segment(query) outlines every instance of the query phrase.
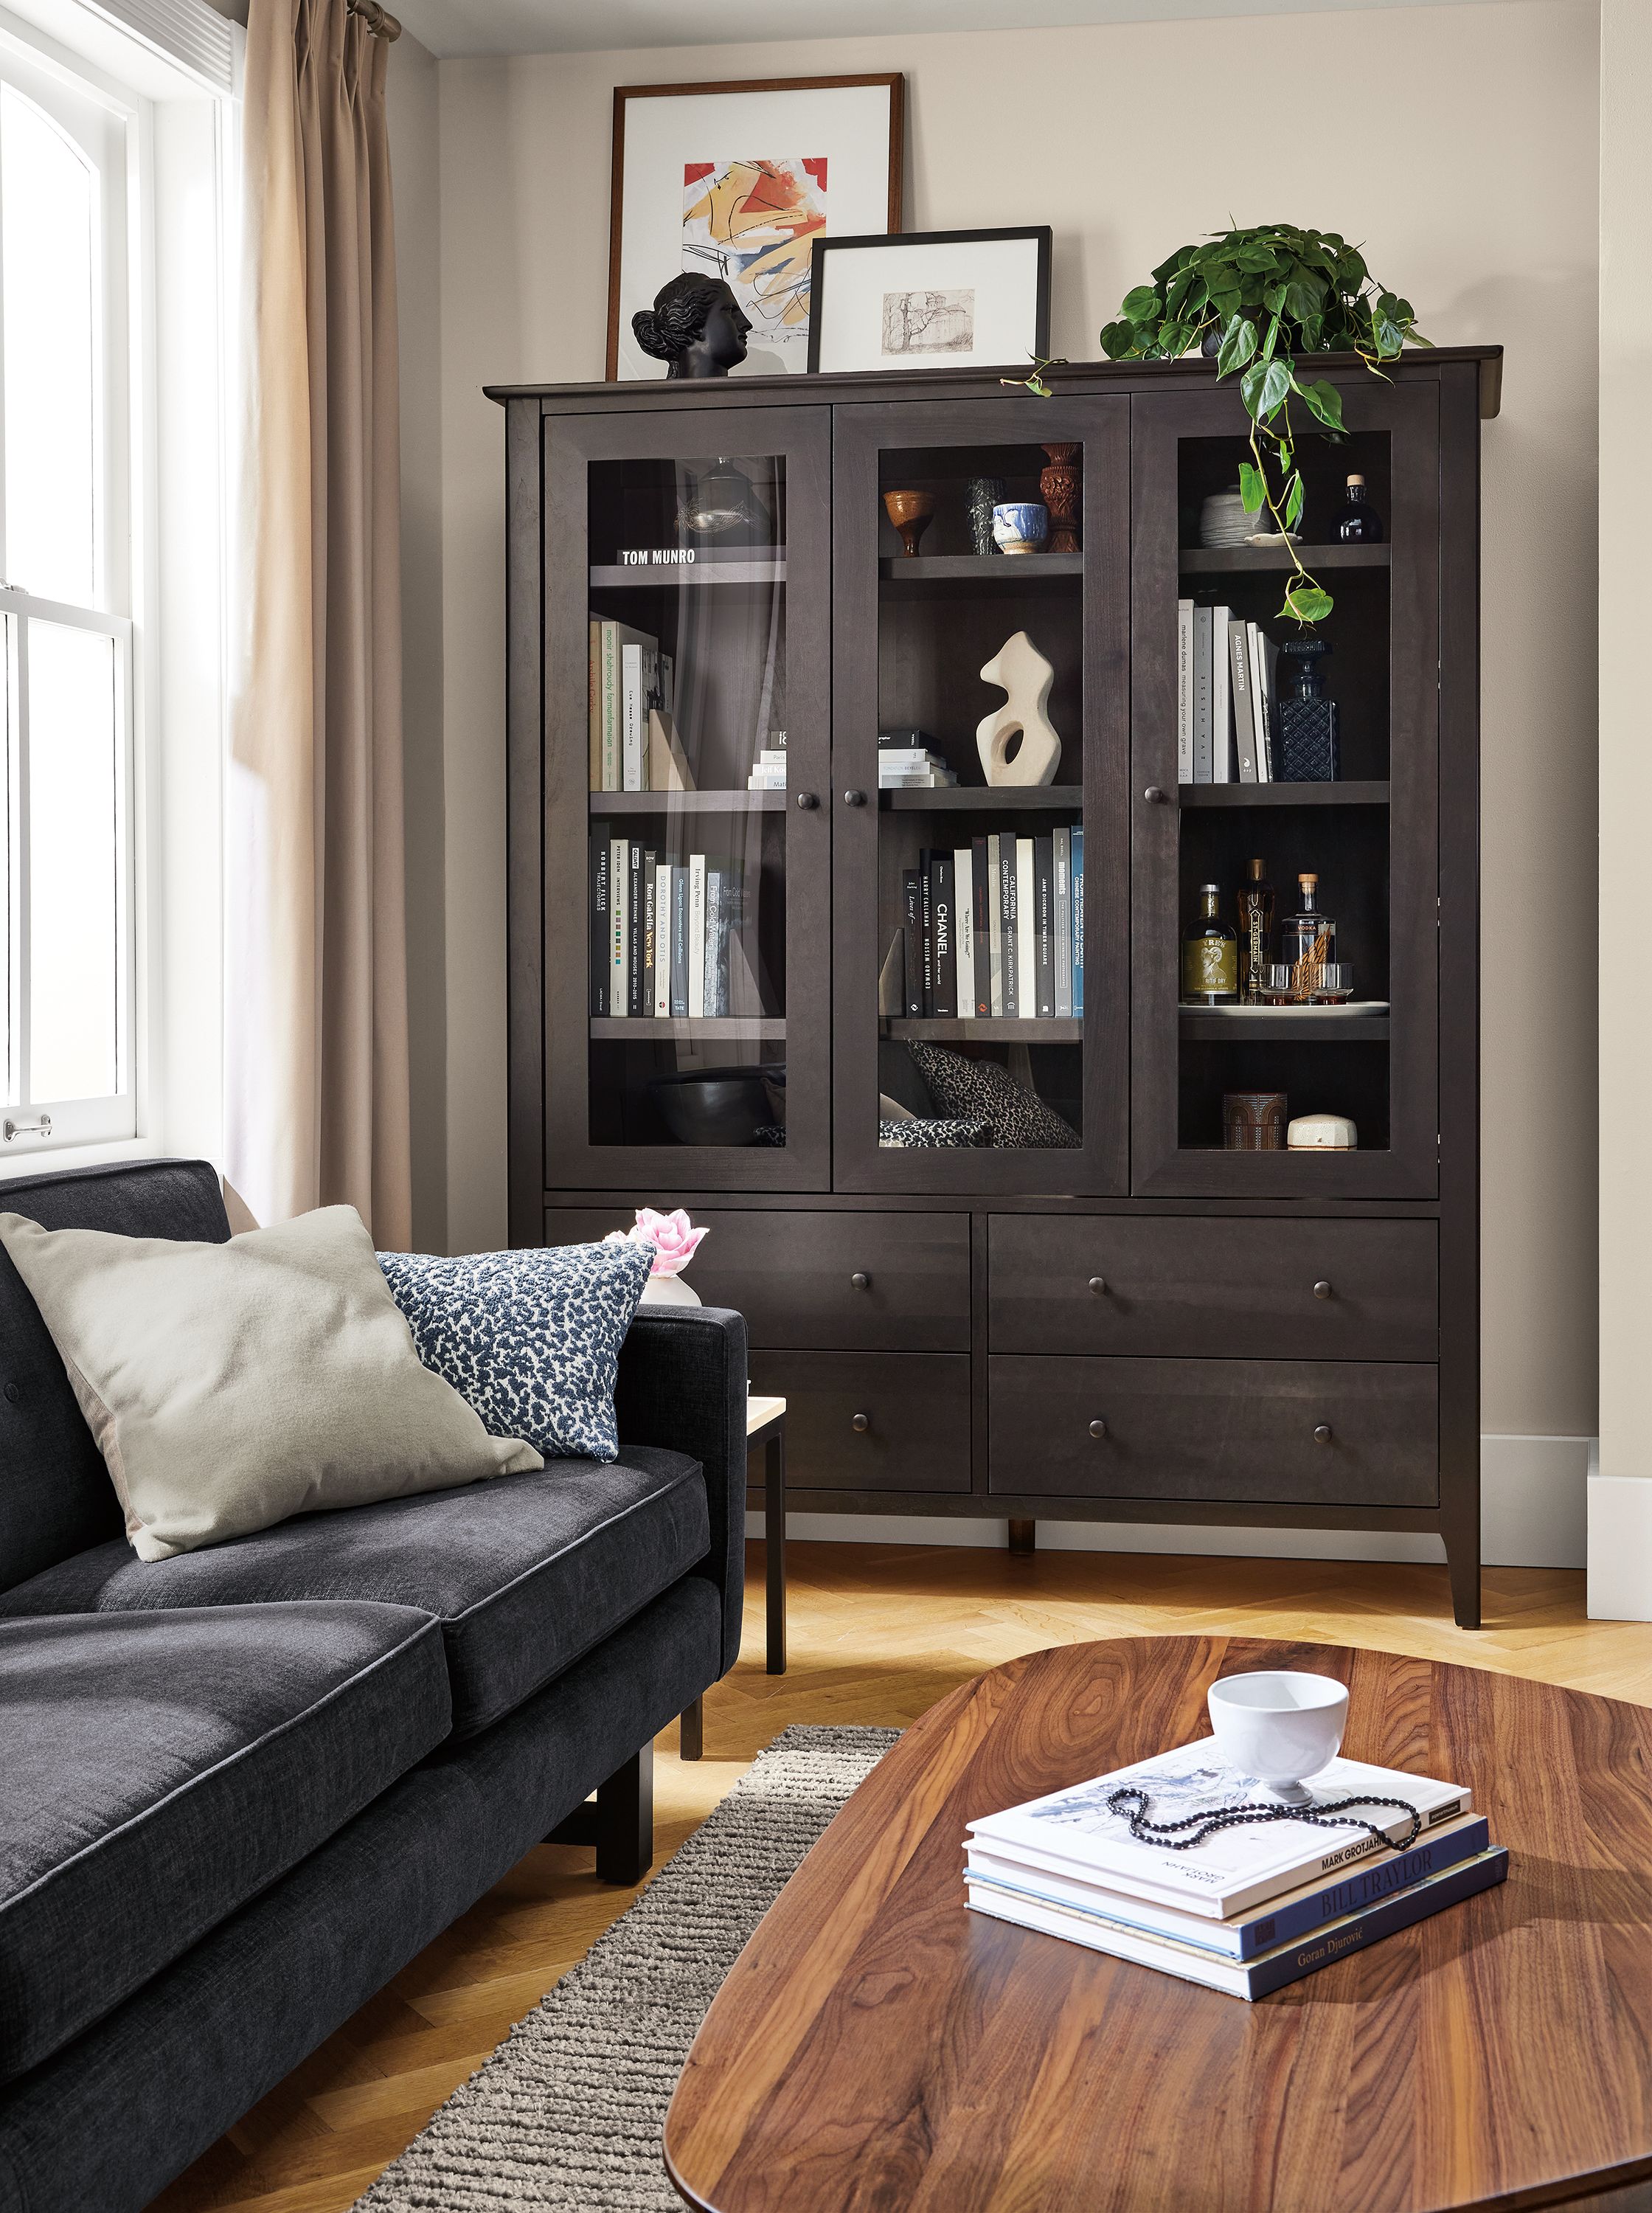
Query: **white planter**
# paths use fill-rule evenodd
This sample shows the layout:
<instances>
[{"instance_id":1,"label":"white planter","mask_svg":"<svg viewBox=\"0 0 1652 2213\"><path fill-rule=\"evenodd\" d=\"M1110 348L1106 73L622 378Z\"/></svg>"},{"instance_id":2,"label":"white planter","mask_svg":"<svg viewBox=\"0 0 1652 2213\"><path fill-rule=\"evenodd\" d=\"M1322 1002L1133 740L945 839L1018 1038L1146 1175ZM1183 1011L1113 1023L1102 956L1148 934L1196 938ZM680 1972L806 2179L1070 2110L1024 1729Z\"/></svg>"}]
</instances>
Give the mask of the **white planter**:
<instances>
[{"instance_id":1,"label":"white planter","mask_svg":"<svg viewBox=\"0 0 1652 2213\"><path fill-rule=\"evenodd\" d=\"M641 1295L641 1302L688 1306L699 1306L702 1302L697 1292L680 1277L651 1275Z\"/></svg>"}]
</instances>

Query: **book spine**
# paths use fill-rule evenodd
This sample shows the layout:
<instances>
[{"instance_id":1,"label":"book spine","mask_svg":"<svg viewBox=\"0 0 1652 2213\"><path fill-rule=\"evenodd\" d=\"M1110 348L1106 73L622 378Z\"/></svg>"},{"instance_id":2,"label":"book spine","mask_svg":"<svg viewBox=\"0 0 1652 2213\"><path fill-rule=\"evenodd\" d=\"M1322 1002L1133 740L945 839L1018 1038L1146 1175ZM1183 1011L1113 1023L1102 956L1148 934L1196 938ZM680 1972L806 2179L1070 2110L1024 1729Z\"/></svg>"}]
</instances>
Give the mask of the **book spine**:
<instances>
[{"instance_id":1,"label":"book spine","mask_svg":"<svg viewBox=\"0 0 1652 2213\"><path fill-rule=\"evenodd\" d=\"M1211 610L1212 691L1211 719L1212 738L1212 782L1221 783L1234 782L1233 716L1229 658L1227 645L1230 609L1220 606Z\"/></svg>"},{"instance_id":2,"label":"book spine","mask_svg":"<svg viewBox=\"0 0 1652 2213\"><path fill-rule=\"evenodd\" d=\"M934 1015L939 1018L955 1018L958 1011L958 983L953 856L951 850L937 849L930 853L930 902L934 936Z\"/></svg>"},{"instance_id":3,"label":"book spine","mask_svg":"<svg viewBox=\"0 0 1652 2213\"><path fill-rule=\"evenodd\" d=\"M605 823L593 824L590 834L590 863L588 947L590 1015L601 1018L609 1013L609 985L612 963L610 848L609 826Z\"/></svg>"},{"instance_id":4,"label":"book spine","mask_svg":"<svg viewBox=\"0 0 1652 2213\"><path fill-rule=\"evenodd\" d=\"M972 1020L976 1016L975 948L972 857L970 847L954 849L953 855L954 927L956 954L956 1011L960 1019Z\"/></svg>"},{"instance_id":5,"label":"book spine","mask_svg":"<svg viewBox=\"0 0 1652 2213\"><path fill-rule=\"evenodd\" d=\"M923 1014L926 1018L933 1016L935 1010L935 971L933 904L933 883L930 853L926 850L921 853L919 867L923 978Z\"/></svg>"},{"instance_id":6,"label":"book spine","mask_svg":"<svg viewBox=\"0 0 1652 2213\"><path fill-rule=\"evenodd\" d=\"M974 946L975 1013L978 1018L986 1018L991 1014L991 928L988 892L988 839L978 836L972 839L972 901Z\"/></svg>"},{"instance_id":7,"label":"book spine","mask_svg":"<svg viewBox=\"0 0 1652 2213\"><path fill-rule=\"evenodd\" d=\"M588 736L589 755L588 780L591 791L602 790L602 624L600 619L593 615L588 620Z\"/></svg>"},{"instance_id":8,"label":"book spine","mask_svg":"<svg viewBox=\"0 0 1652 2213\"><path fill-rule=\"evenodd\" d=\"M1259 780L1253 700L1251 689L1248 625L1235 619L1228 623L1228 637L1238 775L1241 783L1254 783Z\"/></svg>"},{"instance_id":9,"label":"book spine","mask_svg":"<svg viewBox=\"0 0 1652 2213\"><path fill-rule=\"evenodd\" d=\"M643 993L643 967L644 950L643 850L638 841L630 841L626 911L630 919L627 950L627 978L626 1012L634 1018L645 1012Z\"/></svg>"},{"instance_id":10,"label":"book spine","mask_svg":"<svg viewBox=\"0 0 1652 2213\"><path fill-rule=\"evenodd\" d=\"M1072 1015L1071 853L1071 830L1062 826L1053 832L1055 1010L1058 1018L1069 1018Z\"/></svg>"},{"instance_id":11,"label":"book spine","mask_svg":"<svg viewBox=\"0 0 1652 2213\"><path fill-rule=\"evenodd\" d=\"M1018 1016L1022 1019L1033 1018L1037 1007L1037 913L1035 887L1034 840L1029 837L1018 837L1015 841L1015 869L1016 883L1016 986Z\"/></svg>"},{"instance_id":12,"label":"book spine","mask_svg":"<svg viewBox=\"0 0 1652 2213\"><path fill-rule=\"evenodd\" d=\"M990 833L986 838L987 873L988 1015L1002 1019L1004 1010L1003 956L1003 936L1001 845L999 833Z\"/></svg>"},{"instance_id":13,"label":"book spine","mask_svg":"<svg viewBox=\"0 0 1652 2213\"><path fill-rule=\"evenodd\" d=\"M728 917L726 896L728 876L725 868L708 869L706 881L705 1009L709 1015L721 1017L728 1015Z\"/></svg>"},{"instance_id":14,"label":"book spine","mask_svg":"<svg viewBox=\"0 0 1652 2213\"><path fill-rule=\"evenodd\" d=\"M1072 831L1072 936L1073 1015L1082 1017L1084 1013L1084 832L1081 826Z\"/></svg>"},{"instance_id":15,"label":"book spine","mask_svg":"<svg viewBox=\"0 0 1652 2213\"><path fill-rule=\"evenodd\" d=\"M623 838L612 840L610 875L612 922L610 945L610 1008L614 1016L625 1015L628 1008L628 956L629 918L626 902L629 877L629 844Z\"/></svg>"},{"instance_id":16,"label":"book spine","mask_svg":"<svg viewBox=\"0 0 1652 2213\"><path fill-rule=\"evenodd\" d=\"M903 903L902 926L905 1011L909 1018L921 1018L924 1012L923 1000L921 878L917 868L903 870L902 883Z\"/></svg>"},{"instance_id":17,"label":"book spine","mask_svg":"<svg viewBox=\"0 0 1652 2213\"><path fill-rule=\"evenodd\" d=\"M682 863L674 864L672 874L670 989L670 1014L674 1019L686 1019L689 1009L689 868Z\"/></svg>"},{"instance_id":18,"label":"book spine","mask_svg":"<svg viewBox=\"0 0 1652 2213\"><path fill-rule=\"evenodd\" d=\"M1053 840L1051 835L1040 835L1033 840L1033 899L1037 927L1035 946L1034 1005L1039 1019L1052 1018L1056 1009L1055 990L1056 956Z\"/></svg>"},{"instance_id":19,"label":"book spine","mask_svg":"<svg viewBox=\"0 0 1652 2213\"><path fill-rule=\"evenodd\" d=\"M705 997L706 895L706 858L699 852L690 856L688 867L689 893L687 965L688 1012L691 1018L702 1018L706 1012Z\"/></svg>"},{"instance_id":20,"label":"book spine","mask_svg":"<svg viewBox=\"0 0 1652 2213\"><path fill-rule=\"evenodd\" d=\"M1007 835L1000 836L1000 890L1002 1013L1005 1018L1013 1019L1019 1017L1018 876L1015 861L1015 839Z\"/></svg>"},{"instance_id":21,"label":"book spine","mask_svg":"<svg viewBox=\"0 0 1652 2213\"><path fill-rule=\"evenodd\" d=\"M655 969L655 902L657 888L658 856L652 850L643 854L642 885L643 952L639 1013L645 1017L652 1016L655 1009L657 985Z\"/></svg>"},{"instance_id":22,"label":"book spine","mask_svg":"<svg viewBox=\"0 0 1652 2213\"><path fill-rule=\"evenodd\" d=\"M1212 662L1211 643L1212 610L1207 607L1195 606L1193 612L1194 764L1193 782L1204 784L1212 782L1212 753L1211 719Z\"/></svg>"},{"instance_id":23,"label":"book spine","mask_svg":"<svg viewBox=\"0 0 1652 2213\"><path fill-rule=\"evenodd\" d=\"M602 789L608 790L621 789L620 725L619 624L611 619L602 621Z\"/></svg>"},{"instance_id":24,"label":"book spine","mask_svg":"<svg viewBox=\"0 0 1652 2213\"><path fill-rule=\"evenodd\" d=\"M1249 1998L1259 1998L1303 1978L1335 1961L1502 1882L1507 1876L1509 1856L1506 1848L1496 1848L1466 1862L1433 1882L1399 1893L1355 1919L1309 1936L1241 1967Z\"/></svg>"},{"instance_id":25,"label":"book spine","mask_svg":"<svg viewBox=\"0 0 1652 2213\"><path fill-rule=\"evenodd\" d=\"M1411 1850L1375 1862L1272 1914L1263 1913L1242 1922L1238 1930L1241 1958L1246 1960L1311 1934L1325 1923L1377 1907L1415 1886L1490 1850L1489 1824L1482 1816L1430 1844L1422 1840Z\"/></svg>"},{"instance_id":26,"label":"book spine","mask_svg":"<svg viewBox=\"0 0 1652 2213\"><path fill-rule=\"evenodd\" d=\"M1255 666L1254 690L1260 721L1259 781L1275 781L1274 739L1277 724L1276 684L1277 648L1259 625L1251 625Z\"/></svg>"},{"instance_id":27,"label":"book spine","mask_svg":"<svg viewBox=\"0 0 1652 2213\"><path fill-rule=\"evenodd\" d=\"M1177 600L1178 722L1177 726L1178 779L1183 784L1194 782L1194 756L1193 602L1191 598Z\"/></svg>"},{"instance_id":28,"label":"book spine","mask_svg":"<svg viewBox=\"0 0 1652 2213\"><path fill-rule=\"evenodd\" d=\"M668 1017L670 1011L670 945L674 870L670 863L661 861L655 869L655 942L654 992L651 1012L656 1019Z\"/></svg>"},{"instance_id":29,"label":"book spine","mask_svg":"<svg viewBox=\"0 0 1652 2213\"><path fill-rule=\"evenodd\" d=\"M642 693L641 646L636 641L625 641L621 647L621 765L622 789L631 792L641 789L640 749L640 720Z\"/></svg>"}]
</instances>

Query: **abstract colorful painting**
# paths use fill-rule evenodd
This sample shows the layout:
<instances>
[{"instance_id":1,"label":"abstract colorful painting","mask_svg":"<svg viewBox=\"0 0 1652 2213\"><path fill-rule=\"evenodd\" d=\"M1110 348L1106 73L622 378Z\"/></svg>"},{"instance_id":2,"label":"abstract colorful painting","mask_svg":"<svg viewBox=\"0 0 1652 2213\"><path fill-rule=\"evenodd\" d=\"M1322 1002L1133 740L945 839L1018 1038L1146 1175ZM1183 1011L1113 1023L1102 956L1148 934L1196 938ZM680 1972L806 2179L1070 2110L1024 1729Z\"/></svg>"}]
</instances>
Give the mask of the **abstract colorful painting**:
<instances>
[{"instance_id":1,"label":"abstract colorful painting","mask_svg":"<svg viewBox=\"0 0 1652 2213\"><path fill-rule=\"evenodd\" d=\"M710 272L729 283L754 332L778 348L808 350L812 242L826 227L827 158L729 158L684 164L682 264L685 270Z\"/></svg>"}]
</instances>

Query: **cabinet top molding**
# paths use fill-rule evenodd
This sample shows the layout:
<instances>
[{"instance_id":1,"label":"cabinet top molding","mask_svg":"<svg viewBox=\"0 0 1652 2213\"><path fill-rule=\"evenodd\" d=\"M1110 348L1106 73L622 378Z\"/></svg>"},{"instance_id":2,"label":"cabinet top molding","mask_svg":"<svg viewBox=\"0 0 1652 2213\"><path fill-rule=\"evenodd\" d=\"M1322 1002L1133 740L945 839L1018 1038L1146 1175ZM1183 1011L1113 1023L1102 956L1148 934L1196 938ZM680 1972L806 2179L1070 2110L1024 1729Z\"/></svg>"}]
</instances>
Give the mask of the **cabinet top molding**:
<instances>
[{"instance_id":1,"label":"cabinet top molding","mask_svg":"<svg viewBox=\"0 0 1652 2213\"><path fill-rule=\"evenodd\" d=\"M702 383L647 381L485 386L485 396L502 405L514 400L539 399L549 413L585 412L600 406L687 408L776 404L806 405L815 398L875 401L1032 397L1003 386L999 379L1017 367L1010 363L1003 369L954 369L881 374L826 374L740 376ZM1074 395L1125 388L1150 389L1169 381L1216 383L1215 363L1192 354L1172 362L1096 362L1061 363L1045 372L1054 393ZM1499 413L1503 350L1500 344L1409 349L1384 372L1393 381L1436 381L1443 365L1478 364L1480 417L1490 420ZM1318 375L1351 376L1369 374L1356 355L1331 354L1302 357L1300 366Z\"/></svg>"}]
</instances>

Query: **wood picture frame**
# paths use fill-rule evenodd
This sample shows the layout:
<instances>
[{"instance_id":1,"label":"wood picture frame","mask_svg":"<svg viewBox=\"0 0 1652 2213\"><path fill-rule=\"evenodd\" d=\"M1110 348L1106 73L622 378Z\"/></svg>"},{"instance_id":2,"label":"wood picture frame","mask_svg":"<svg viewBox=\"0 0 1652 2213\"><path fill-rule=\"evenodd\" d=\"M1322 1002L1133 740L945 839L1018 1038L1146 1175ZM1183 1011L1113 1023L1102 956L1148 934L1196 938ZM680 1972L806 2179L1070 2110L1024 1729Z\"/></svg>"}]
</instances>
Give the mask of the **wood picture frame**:
<instances>
[{"instance_id":1,"label":"wood picture frame","mask_svg":"<svg viewBox=\"0 0 1652 2213\"><path fill-rule=\"evenodd\" d=\"M613 97L608 314L605 375L609 381L650 380L664 375L664 365L643 357L630 334L630 317L684 267L684 158L709 169L747 135L781 138L805 131L811 148L753 145L752 160L826 173L817 192L828 226L832 219L834 187L846 214L838 227L875 235L881 217L889 233L899 233L902 219L905 110L904 74L893 73L615 87ZM791 315L765 346L760 322L742 374L803 373L808 366L802 332ZM830 174L832 159L843 167L846 143L849 159L870 158L875 144L887 168L884 175L852 176L846 186ZM644 124L678 135L678 145L645 156ZM813 144L836 129L843 132L835 157L831 144ZM867 94L882 94L887 128L878 102ZM814 281L811 261L802 285Z\"/></svg>"},{"instance_id":2,"label":"wood picture frame","mask_svg":"<svg viewBox=\"0 0 1652 2213\"><path fill-rule=\"evenodd\" d=\"M1014 226L889 235L819 236L813 241L808 367L809 372L898 373L925 369L1020 366L1022 354L1044 358L1049 347L1052 233L1050 226ZM851 346L848 354L826 327L829 271L838 271L838 290L844 292L843 276L858 258L893 253L906 282L920 290L899 296L910 299L931 284L930 298L950 298L944 288L972 272L972 248L997 283L1008 282L1015 288L999 314L983 309L982 328L976 326L977 292L973 288L960 296L971 302L966 341L894 352L869 328L862 346ZM1008 322L1017 324L1021 351L1006 352L996 341L996 332ZM859 310L862 320L881 296L874 294L836 310L840 315Z\"/></svg>"}]
</instances>

